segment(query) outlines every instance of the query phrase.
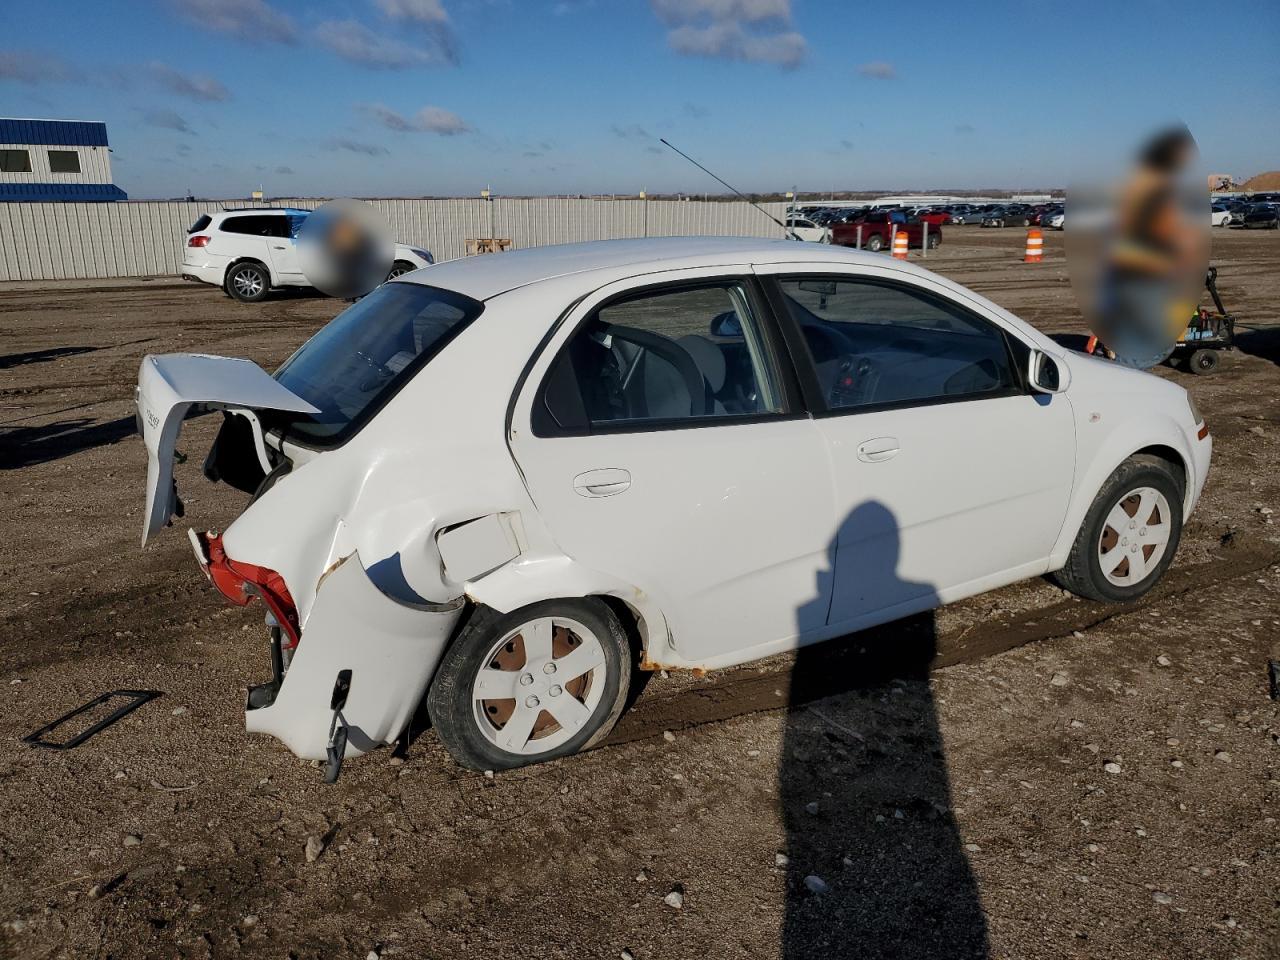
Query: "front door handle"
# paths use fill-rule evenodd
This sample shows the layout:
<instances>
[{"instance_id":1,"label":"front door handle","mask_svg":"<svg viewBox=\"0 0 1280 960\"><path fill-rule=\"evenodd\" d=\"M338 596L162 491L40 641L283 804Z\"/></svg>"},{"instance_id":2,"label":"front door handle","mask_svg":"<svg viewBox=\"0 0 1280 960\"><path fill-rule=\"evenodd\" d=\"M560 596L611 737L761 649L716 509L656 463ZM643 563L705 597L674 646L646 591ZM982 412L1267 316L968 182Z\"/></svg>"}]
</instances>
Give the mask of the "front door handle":
<instances>
[{"instance_id":1,"label":"front door handle","mask_svg":"<svg viewBox=\"0 0 1280 960\"><path fill-rule=\"evenodd\" d=\"M858 458L865 462L881 462L891 459L900 452L900 445L897 438L889 437L881 437L864 441L858 446L857 451Z\"/></svg>"},{"instance_id":2,"label":"front door handle","mask_svg":"<svg viewBox=\"0 0 1280 960\"><path fill-rule=\"evenodd\" d=\"M288 248L285 246L273 246L273 249L278 250L284 250Z\"/></svg>"},{"instance_id":3,"label":"front door handle","mask_svg":"<svg viewBox=\"0 0 1280 960\"><path fill-rule=\"evenodd\" d=\"M584 497L607 497L619 494L627 490L631 484L631 476L628 470L618 468L608 468L588 471L577 475L573 482L575 492Z\"/></svg>"}]
</instances>

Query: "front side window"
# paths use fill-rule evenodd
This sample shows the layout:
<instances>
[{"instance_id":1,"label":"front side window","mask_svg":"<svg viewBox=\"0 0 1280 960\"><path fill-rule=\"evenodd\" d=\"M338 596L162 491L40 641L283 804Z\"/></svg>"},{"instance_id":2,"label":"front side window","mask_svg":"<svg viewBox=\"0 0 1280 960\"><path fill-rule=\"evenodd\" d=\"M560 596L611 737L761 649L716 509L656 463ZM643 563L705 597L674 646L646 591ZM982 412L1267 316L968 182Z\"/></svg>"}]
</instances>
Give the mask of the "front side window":
<instances>
[{"instance_id":1,"label":"front side window","mask_svg":"<svg viewBox=\"0 0 1280 960\"><path fill-rule=\"evenodd\" d=\"M48 150L48 157L51 173L81 173L80 159L78 152L73 150Z\"/></svg>"},{"instance_id":2,"label":"front side window","mask_svg":"<svg viewBox=\"0 0 1280 960\"><path fill-rule=\"evenodd\" d=\"M553 364L535 408L535 430L540 434L606 432L612 429L650 425L691 426L702 420L779 413L783 408L762 333L745 286L737 281L646 293L611 303L597 310L575 333Z\"/></svg>"},{"instance_id":3,"label":"front side window","mask_svg":"<svg viewBox=\"0 0 1280 960\"><path fill-rule=\"evenodd\" d=\"M289 390L321 409L319 415L288 419L287 435L292 439L326 445L338 442L358 429L375 411L481 313L484 304L454 292L413 283L384 284L334 318L286 361L273 376Z\"/></svg>"},{"instance_id":4,"label":"front side window","mask_svg":"<svg viewBox=\"0 0 1280 960\"><path fill-rule=\"evenodd\" d=\"M11 173L18 173L31 172L30 156L28 150L8 148L10 149L0 149L0 172Z\"/></svg>"},{"instance_id":5,"label":"front side window","mask_svg":"<svg viewBox=\"0 0 1280 960\"><path fill-rule=\"evenodd\" d=\"M1016 381L1005 336L1000 329L949 300L912 288L878 282L808 278L781 280L779 285L784 305L802 331L817 377L818 387L829 411L926 403L1001 394L1015 389Z\"/></svg>"}]
</instances>

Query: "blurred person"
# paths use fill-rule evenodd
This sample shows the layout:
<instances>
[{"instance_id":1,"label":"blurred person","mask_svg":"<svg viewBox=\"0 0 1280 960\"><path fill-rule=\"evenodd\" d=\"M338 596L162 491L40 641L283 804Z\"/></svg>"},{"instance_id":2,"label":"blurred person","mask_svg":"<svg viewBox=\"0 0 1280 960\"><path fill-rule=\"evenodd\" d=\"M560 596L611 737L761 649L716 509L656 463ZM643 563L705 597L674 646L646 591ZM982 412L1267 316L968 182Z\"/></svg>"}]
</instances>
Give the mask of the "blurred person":
<instances>
[{"instance_id":1,"label":"blurred person","mask_svg":"<svg viewBox=\"0 0 1280 960\"><path fill-rule=\"evenodd\" d=\"M1188 128L1180 125L1157 133L1140 149L1137 166L1118 195L1114 235L1108 248L1099 287L1098 326L1109 357L1123 364L1144 369L1154 366L1168 357L1194 311L1195 303L1185 279L1196 274L1201 255L1201 233L1189 224L1180 201L1179 177L1196 158L1196 144Z\"/></svg>"}]
</instances>

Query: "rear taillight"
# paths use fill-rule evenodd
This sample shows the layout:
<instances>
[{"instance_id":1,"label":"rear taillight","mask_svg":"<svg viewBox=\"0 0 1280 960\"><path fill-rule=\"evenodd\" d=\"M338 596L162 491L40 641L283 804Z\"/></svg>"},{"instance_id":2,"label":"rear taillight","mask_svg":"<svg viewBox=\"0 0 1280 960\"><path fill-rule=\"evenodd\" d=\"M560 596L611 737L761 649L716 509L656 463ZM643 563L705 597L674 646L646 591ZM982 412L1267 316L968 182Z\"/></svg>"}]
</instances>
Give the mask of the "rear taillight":
<instances>
[{"instance_id":1,"label":"rear taillight","mask_svg":"<svg viewBox=\"0 0 1280 960\"><path fill-rule=\"evenodd\" d=\"M197 555L206 574L223 595L237 605L246 605L255 597L259 598L270 611L284 633L283 646L287 650L297 646L300 636L296 606L281 575L268 568L232 560L226 554L219 535L208 533L195 535L200 547Z\"/></svg>"},{"instance_id":2,"label":"rear taillight","mask_svg":"<svg viewBox=\"0 0 1280 960\"><path fill-rule=\"evenodd\" d=\"M188 238L187 246L192 247L206 247L212 238L206 235L193 235Z\"/></svg>"}]
</instances>

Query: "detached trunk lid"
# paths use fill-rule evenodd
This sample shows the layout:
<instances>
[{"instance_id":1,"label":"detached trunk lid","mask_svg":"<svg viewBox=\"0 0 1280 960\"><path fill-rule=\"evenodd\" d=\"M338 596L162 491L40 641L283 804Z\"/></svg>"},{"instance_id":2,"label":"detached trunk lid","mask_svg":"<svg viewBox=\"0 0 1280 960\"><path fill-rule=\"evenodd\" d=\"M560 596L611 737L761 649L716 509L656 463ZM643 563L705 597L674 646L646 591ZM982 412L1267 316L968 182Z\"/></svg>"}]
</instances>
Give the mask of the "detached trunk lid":
<instances>
[{"instance_id":1,"label":"detached trunk lid","mask_svg":"<svg viewBox=\"0 0 1280 960\"><path fill-rule=\"evenodd\" d=\"M138 421L149 458L142 544L168 523L177 510L177 492L173 477L173 461L177 439L187 412L195 404L207 408L252 412L267 410L313 414L321 411L283 386L258 365L249 360L199 354L145 355L140 368L137 392ZM250 418L260 450L263 441L256 416Z\"/></svg>"}]
</instances>

